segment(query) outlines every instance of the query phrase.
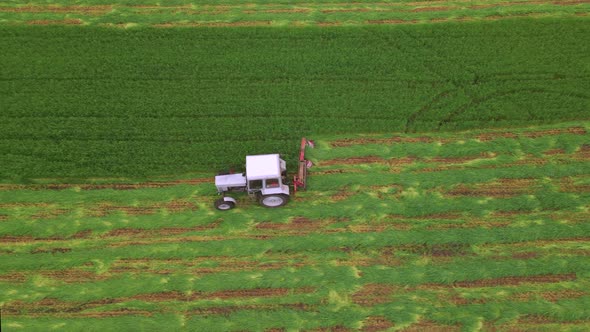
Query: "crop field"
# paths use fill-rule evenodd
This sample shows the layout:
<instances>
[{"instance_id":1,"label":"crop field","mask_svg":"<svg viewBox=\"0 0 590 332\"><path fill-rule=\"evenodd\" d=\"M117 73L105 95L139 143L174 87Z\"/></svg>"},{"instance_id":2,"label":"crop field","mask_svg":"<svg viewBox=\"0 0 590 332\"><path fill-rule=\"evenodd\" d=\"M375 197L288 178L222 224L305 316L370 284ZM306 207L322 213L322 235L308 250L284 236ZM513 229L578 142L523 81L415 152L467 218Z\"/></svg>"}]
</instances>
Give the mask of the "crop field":
<instances>
[{"instance_id":1,"label":"crop field","mask_svg":"<svg viewBox=\"0 0 590 332\"><path fill-rule=\"evenodd\" d=\"M0 298L3 330L107 330L124 329L226 331L235 330L378 331L388 329L407 331L514 330L523 331L588 330L590 326L590 224L590 122L581 121L535 127L428 134L359 134L316 136L316 148L306 150L314 165L310 170L309 191L299 192L285 208L268 210L242 197L237 208L223 213L214 209L215 191L211 176L140 182L114 180L80 184L49 181L33 184L5 184L0 187Z\"/></svg>"},{"instance_id":2,"label":"crop field","mask_svg":"<svg viewBox=\"0 0 590 332\"><path fill-rule=\"evenodd\" d=\"M406 331L590 331L590 16L590 0L400 0L396 1L288 0L8 0L0 2L0 326L3 331ZM284 208L265 209L244 195L238 197L238 208L222 212L215 209L214 174L229 170L242 171L246 154L280 153L294 173L301 136L316 141L305 153L311 161L307 191L297 192Z\"/></svg>"},{"instance_id":3,"label":"crop field","mask_svg":"<svg viewBox=\"0 0 590 332\"><path fill-rule=\"evenodd\" d=\"M0 175L4 182L25 182L40 178L146 177L216 170L241 165L244 155L281 151L292 164L301 135L385 132L429 132L494 127L512 127L590 119L590 25L587 17L570 18L522 19L479 22L349 27L150 28L120 29L93 26L75 27L54 26L0 25Z\"/></svg>"}]
</instances>

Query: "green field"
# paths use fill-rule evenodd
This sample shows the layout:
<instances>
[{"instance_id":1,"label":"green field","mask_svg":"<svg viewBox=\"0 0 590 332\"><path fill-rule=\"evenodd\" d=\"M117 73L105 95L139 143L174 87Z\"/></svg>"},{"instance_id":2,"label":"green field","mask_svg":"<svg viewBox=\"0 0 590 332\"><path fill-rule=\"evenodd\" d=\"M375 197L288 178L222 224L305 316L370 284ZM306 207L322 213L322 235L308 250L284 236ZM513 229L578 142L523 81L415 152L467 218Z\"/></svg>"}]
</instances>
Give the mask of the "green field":
<instances>
[{"instance_id":1,"label":"green field","mask_svg":"<svg viewBox=\"0 0 590 332\"><path fill-rule=\"evenodd\" d=\"M355 2L336 0L274 2L259 0L184 1L10 0L0 3L0 324L3 331L407 331L589 331L590 327L590 29L589 0L542 1L403 1ZM219 170L242 170L245 154L281 153L293 172L302 136L313 139L317 146L306 150L314 165L309 171L308 191L298 192L284 208L267 210L245 196L238 198L238 208L221 213L212 206L217 197L213 177Z\"/></svg>"},{"instance_id":2,"label":"green field","mask_svg":"<svg viewBox=\"0 0 590 332\"><path fill-rule=\"evenodd\" d=\"M0 301L3 312L2 329L46 331L48 326L68 330L102 330L119 329L221 331L250 330L375 331L390 328L412 331L498 330L543 331L566 330L581 331L590 329L589 238L590 171L589 122L576 122L534 128L437 134L316 136L316 148L307 152L316 165L310 170L309 191L301 192L283 209L265 209L243 197L237 209L221 213L211 206L216 194L210 178L133 184L49 184L5 185L0 188L2 228L0 235Z\"/></svg>"},{"instance_id":3,"label":"green field","mask_svg":"<svg viewBox=\"0 0 590 332\"><path fill-rule=\"evenodd\" d=\"M473 128L522 126L590 118L590 25L585 17L564 19L517 19L488 22L325 28L226 28L118 29L99 27L58 27L0 26L0 41L4 51L0 55L0 159L0 179L22 182L37 178L133 177L171 175L200 171L214 172L226 167L241 165L244 154L281 152L292 162L301 136L334 133L444 131Z\"/></svg>"}]
</instances>

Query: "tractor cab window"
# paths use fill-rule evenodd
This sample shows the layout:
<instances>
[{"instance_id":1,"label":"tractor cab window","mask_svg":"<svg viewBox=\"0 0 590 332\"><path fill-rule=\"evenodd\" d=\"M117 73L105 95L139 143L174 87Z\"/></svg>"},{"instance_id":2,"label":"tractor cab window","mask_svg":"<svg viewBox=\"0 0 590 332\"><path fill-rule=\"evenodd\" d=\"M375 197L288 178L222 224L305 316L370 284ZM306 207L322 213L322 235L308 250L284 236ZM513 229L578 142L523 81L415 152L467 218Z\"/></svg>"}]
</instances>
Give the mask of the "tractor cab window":
<instances>
[{"instance_id":1,"label":"tractor cab window","mask_svg":"<svg viewBox=\"0 0 590 332\"><path fill-rule=\"evenodd\" d=\"M280 183L278 178L274 178L272 179L266 179L266 188L276 188L280 187Z\"/></svg>"},{"instance_id":2,"label":"tractor cab window","mask_svg":"<svg viewBox=\"0 0 590 332\"><path fill-rule=\"evenodd\" d=\"M249 182L249 186L250 190L253 190L262 189L262 180L252 180L250 181Z\"/></svg>"}]
</instances>

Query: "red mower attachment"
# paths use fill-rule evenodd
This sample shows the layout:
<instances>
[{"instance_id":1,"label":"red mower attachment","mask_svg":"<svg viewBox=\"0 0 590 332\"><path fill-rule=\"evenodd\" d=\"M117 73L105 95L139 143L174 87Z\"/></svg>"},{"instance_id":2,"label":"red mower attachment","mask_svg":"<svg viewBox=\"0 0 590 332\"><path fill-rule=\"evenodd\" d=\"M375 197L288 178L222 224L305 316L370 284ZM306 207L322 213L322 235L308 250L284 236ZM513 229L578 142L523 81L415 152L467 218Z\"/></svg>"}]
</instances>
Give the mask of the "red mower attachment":
<instances>
[{"instance_id":1,"label":"red mower attachment","mask_svg":"<svg viewBox=\"0 0 590 332\"><path fill-rule=\"evenodd\" d=\"M314 146L314 142L305 138L302 138L301 143L299 159L299 164L298 173L294 177L293 181L295 194L299 188L306 189L307 169L312 166L312 162L305 159L305 150L306 146L313 148Z\"/></svg>"}]
</instances>

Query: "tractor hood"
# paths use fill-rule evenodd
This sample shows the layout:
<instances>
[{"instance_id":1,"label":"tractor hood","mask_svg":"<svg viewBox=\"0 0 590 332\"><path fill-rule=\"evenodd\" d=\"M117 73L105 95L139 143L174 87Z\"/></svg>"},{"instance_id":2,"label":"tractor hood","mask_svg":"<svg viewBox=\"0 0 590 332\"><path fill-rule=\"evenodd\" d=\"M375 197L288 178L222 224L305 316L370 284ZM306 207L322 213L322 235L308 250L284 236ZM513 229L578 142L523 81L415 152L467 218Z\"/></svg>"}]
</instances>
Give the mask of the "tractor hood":
<instances>
[{"instance_id":1,"label":"tractor hood","mask_svg":"<svg viewBox=\"0 0 590 332\"><path fill-rule=\"evenodd\" d=\"M226 191L231 187L246 187L246 178L243 174L237 173L239 174L235 174L221 175L215 176L215 184L219 192Z\"/></svg>"}]
</instances>

